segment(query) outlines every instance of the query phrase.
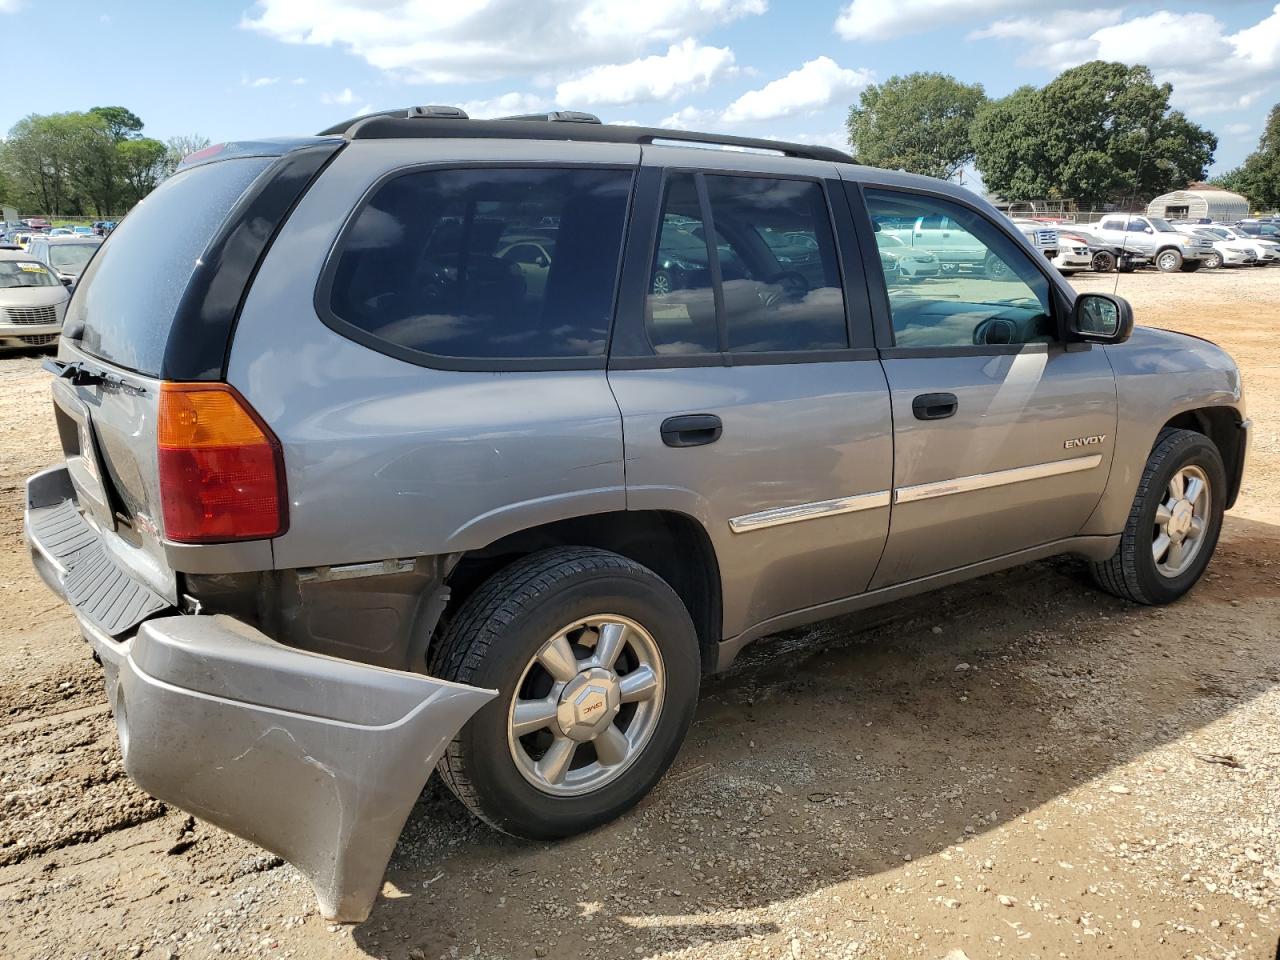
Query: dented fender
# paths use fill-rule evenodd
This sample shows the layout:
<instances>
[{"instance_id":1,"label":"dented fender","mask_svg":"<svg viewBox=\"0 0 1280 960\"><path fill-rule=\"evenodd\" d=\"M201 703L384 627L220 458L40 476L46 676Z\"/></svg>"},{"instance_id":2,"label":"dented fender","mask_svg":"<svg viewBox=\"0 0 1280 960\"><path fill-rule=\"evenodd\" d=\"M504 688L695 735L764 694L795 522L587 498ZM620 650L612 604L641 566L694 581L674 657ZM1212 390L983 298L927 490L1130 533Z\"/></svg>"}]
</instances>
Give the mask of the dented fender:
<instances>
[{"instance_id":1,"label":"dented fender","mask_svg":"<svg viewBox=\"0 0 1280 960\"><path fill-rule=\"evenodd\" d=\"M82 620L86 635L102 661L127 773L147 793L257 844L289 861L309 879L325 918L360 923L371 911L396 840L439 757L464 723L497 692L419 675L356 663L286 647L234 618L221 616L166 616L144 622L133 637L120 643Z\"/></svg>"}]
</instances>

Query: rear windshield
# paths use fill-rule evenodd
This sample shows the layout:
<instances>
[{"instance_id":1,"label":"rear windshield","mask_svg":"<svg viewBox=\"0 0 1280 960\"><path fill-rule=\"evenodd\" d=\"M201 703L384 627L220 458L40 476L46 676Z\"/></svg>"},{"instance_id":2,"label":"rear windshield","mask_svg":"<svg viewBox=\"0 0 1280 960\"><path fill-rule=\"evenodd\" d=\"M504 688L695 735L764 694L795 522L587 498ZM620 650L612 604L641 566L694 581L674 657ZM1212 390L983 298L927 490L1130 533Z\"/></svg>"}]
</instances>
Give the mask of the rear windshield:
<instances>
[{"instance_id":1,"label":"rear windshield","mask_svg":"<svg viewBox=\"0 0 1280 960\"><path fill-rule=\"evenodd\" d=\"M83 324L81 339L84 350L106 361L151 376L159 375L171 324L180 301L206 250L230 211L254 180L273 162L273 158L254 157L225 160L191 168L168 179L129 213L107 240L78 283L67 313L66 328L71 331Z\"/></svg>"},{"instance_id":2,"label":"rear windshield","mask_svg":"<svg viewBox=\"0 0 1280 960\"><path fill-rule=\"evenodd\" d=\"M58 282L41 263L6 260L0 262L0 289L21 287L55 286Z\"/></svg>"},{"instance_id":3,"label":"rear windshield","mask_svg":"<svg viewBox=\"0 0 1280 960\"><path fill-rule=\"evenodd\" d=\"M96 251L99 245L91 243L77 244L61 244L51 245L49 249L49 261L52 266L64 272L78 274L84 267Z\"/></svg>"}]
</instances>

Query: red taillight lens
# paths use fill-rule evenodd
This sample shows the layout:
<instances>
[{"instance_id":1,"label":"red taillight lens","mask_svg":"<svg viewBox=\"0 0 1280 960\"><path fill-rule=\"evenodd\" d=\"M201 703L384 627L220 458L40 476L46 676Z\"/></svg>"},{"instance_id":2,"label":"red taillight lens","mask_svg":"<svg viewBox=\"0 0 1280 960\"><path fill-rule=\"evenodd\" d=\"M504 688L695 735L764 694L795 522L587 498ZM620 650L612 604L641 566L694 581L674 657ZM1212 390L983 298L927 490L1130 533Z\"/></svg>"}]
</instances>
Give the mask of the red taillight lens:
<instances>
[{"instance_id":1,"label":"red taillight lens","mask_svg":"<svg viewBox=\"0 0 1280 960\"><path fill-rule=\"evenodd\" d=\"M234 389L226 384L163 383L161 388L158 430L158 460L165 538L176 542L205 543L271 538L283 533L288 523L283 464L279 441Z\"/></svg>"}]
</instances>

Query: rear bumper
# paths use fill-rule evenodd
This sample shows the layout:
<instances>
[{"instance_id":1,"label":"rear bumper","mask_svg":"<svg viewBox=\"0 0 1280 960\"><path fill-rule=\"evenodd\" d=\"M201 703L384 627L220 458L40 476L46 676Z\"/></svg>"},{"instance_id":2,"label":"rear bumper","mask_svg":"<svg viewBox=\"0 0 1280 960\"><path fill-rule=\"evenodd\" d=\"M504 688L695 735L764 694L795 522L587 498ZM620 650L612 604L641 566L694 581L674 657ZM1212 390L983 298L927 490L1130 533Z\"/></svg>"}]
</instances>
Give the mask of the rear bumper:
<instances>
[{"instance_id":1,"label":"rear bumper","mask_svg":"<svg viewBox=\"0 0 1280 960\"><path fill-rule=\"evenodd\" d=\"M75 607L83 632L101 659L127 773L146 792L276 853L297 867L312 883L322 913L328 918L356 923L366 918L380 889L383 872L406 819L442 752L464 723L497 692L310 653L281 645L257 630L227 616L171 615L145 620L131 635L115 640L71 599L65 555L32 517L60 487L59 469L36 475L28 481L27 533L36 565L46 583Z\"/></svg>"}]
</instances>

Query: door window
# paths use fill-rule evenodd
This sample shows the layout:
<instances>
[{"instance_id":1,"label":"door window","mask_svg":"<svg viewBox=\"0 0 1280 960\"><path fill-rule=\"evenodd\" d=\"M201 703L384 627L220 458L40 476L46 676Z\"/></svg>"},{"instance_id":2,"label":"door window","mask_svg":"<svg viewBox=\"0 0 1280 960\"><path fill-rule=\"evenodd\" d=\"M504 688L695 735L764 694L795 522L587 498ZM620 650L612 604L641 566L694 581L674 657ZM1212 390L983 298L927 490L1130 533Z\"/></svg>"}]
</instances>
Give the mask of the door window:
<instances>
[{"instance_id":1,"label":"door window","mask_svg":"<svg viewBox=\"0 0 1280 960\"><path fill-rule=\"evenodd\" d=\"M976 212L939 198L869 189L866 194L870 216L877 229L879 258L888 291L895 341L897 347L942 348L969 346L1001 346L1045 342L1055 339L1049 281L1013 239ZM974 256L956 262L944 249L931 249L937 235L900 230L888 224L934 216L945 216L951 243L973 251Z\"/></svg>"},{"instance_id":2,"label":"door window","mask_svg":"<svg viewBox=\"0 0 1280 960\"><path fill-rule=\"evenodd\" d=\"M706 175L703 180L713 223L710 232L703 221L695 174L677 174L668 180L646 311L650 339L659 354L794 352L848 348L845 306L834 236L821 185L812 181L756 177ZM713 282L712 256L721 281L718 291Z\"/></svg>"},{"instance_id":3,"label":"door window","mask_svg":"<svg viewBox=\"0 0 1280 960\"><path fill-rule=\"evenodd\" d=\"M1139 219L1134 219L1129 222L1127 229L1128 232L1141 233L1146 232L1148 225L1146 221Z\"/></svg>"},{"instance_id":4,"label":"door window","mask_svg":"<svg viewBox=\"0 0 1280 960\"><path fill-rule=\"evenodd\" d=\"M472 169L412 172L386 182L360 212L344 238L331 282L330 307L337 320L397 350L450 358L504 359L600 357L606 350L631 179L631 171L540 168Z\"/></svg>"}]
</instances>

